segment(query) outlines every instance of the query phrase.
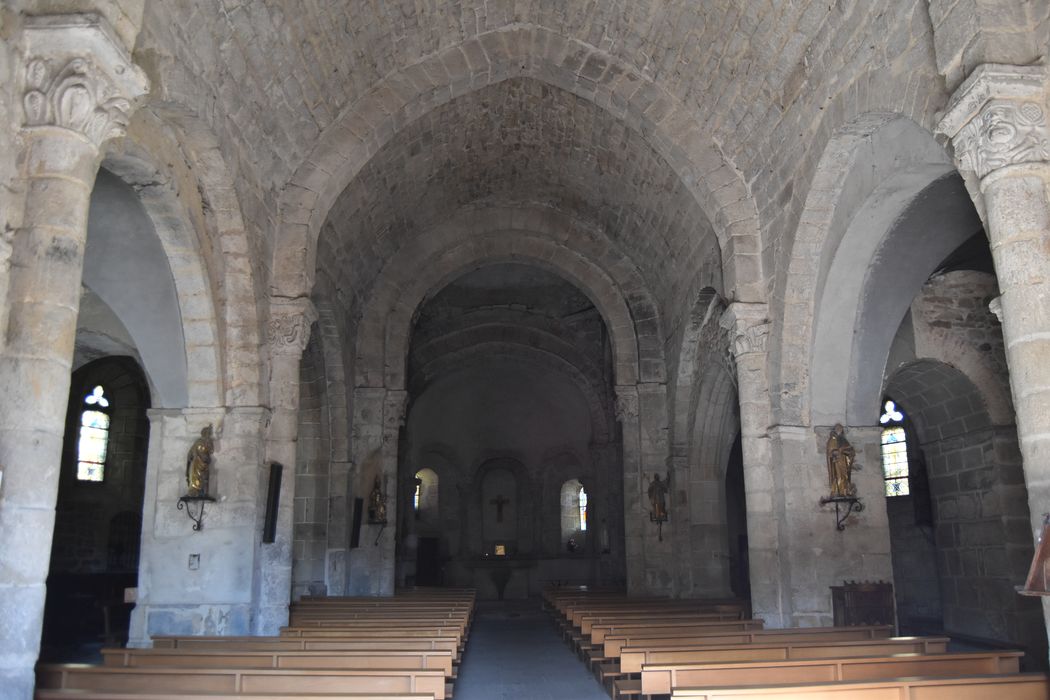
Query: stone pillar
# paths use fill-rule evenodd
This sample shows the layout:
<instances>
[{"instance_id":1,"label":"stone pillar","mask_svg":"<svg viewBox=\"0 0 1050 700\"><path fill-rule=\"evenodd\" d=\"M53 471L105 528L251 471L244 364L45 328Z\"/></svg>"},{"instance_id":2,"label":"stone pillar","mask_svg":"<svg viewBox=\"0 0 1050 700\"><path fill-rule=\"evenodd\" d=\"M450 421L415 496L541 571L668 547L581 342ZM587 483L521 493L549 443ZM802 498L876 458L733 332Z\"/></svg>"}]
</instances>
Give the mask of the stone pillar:
<instances>
[{"instance_id":1,"label":"stone pillar","mask_svg":"<svg viewBox=\"0 0 1050 700\"><path fill-rule=\"evenodd\" d=\"M403 390L367 387L358 387L354 394L353 443L354 467L352 476L354 496L363 499L366 512L363 517L359 546L350 552L348 568L348 595L392 596L394 592L396 561L396 524L398 515L397 488L399 433L404 421L407 407L407 392ZM369 524L367 517L368 500L376 475L380 477L382 491L386 496L387 524Z\"/></svg>"},{"instance_id":2,"label":"stone pillar","mask_svg":"<svg viewBox=\"0 0 1050 700\"><path fill-rule=\"evenodd\" d=\"M613 443L604 443L590 445L592 484L588 489L588 494L594 504L593 508L589 504L588 520L590 551L596 556L595 581L601 585L610 585L623 576L624 536L623 528L624 502L621 486L605 476L623 472L619 446Z\"/></svg>"},{"instance_id":3,"label":"stone pillar","mask_svg":"<svg viewBox=\"0 0 1050 700\"><path fill-rule=\"evenodd\" d=\"M783 627L790 623L786 610L785 552L781 552L779 507L781 509L782 472L774 467L768 430L771 423L771 408L766 348L770 327L766 304L733 302L724 313L719 324L729 332L731 350L735 361L740 409L741 436L744 473L753 615L765 620L769 627Z\"/></svg>"},{"instance_id":4,"label":"stone pillar","mask_svg":"<svg viewBox=\"0 0 1050 700\"><path fill-rule=\"evenodd\" d=\"M257 512L264 499L260 494L258 474L263 460L261 435L269 413L260 407L210 407L149 410L150 433L144 501L137 603L132 615L129 646L148 647L152 636L163 634L198 635L249 635L255 615L254 587L246 583L248 574L256 569L256 551L261 529ZM203 427L211 424L215 430L215 444L209 489L216 502L207 504L201 530L195 531L186 510L178 509L178 499L187 493L185 471L187 452Z\"/></svg>"},{"instance_id":5,"label":"stone pillar","mask_svg":"<svg viewBox=\"0 0 1050 700\"><path fill-rule=\"evenodd\" d=\"M34 666L38 654L55 507L86 235L89 199L106 140L122 135L136 100L147 92L148 82L105 22L98 15L27 17L24 28L24 129L19 160L25 191L23 226L13 238L8 293L9 310L4 355L0 360L0 381L5 397L0 413L0 463L4 472L0 493L0 577L5 584L0 600L0 620L4 620L0 644L0 697L25 699L32 696Z\"/></svg>"},{"instance_id":6,"label":"stone pillar","mask_svg":"<svg viewBox=\"0 0 1050 700\"><path fill-rule=\"evenodd\" d=\"M292 570L293 514L296 476L295 472L300 390L300 361L309 340L312 325L317 319L317 313L312 302L306 297L292 299L278 298L271 299L268 339L270 347L270 403L272 412L266 448L267 461L259 475L259 504L260 524L264 515L270 461L283 465L275 542L270 544L260 542L256 570L258 581L255 617L252 632L261 635L274 635L287 623L291 589Z\"/></svg>"},{"instance_id":7,"label":"stone pillar","mask_svg":"<svg viewBox=\"0 0 1050 700\"><path fill-rule=\"evenodd\" d=\"M1050 104L1047 66L980 65L956 92L937 130L952 139L959 168L968 178L978 178L986 217L986 226L1001 291L999 301L1010 379L1033 528L1040 532L1043 514L1050 510L1050 246L1050 129L1046 120ZM1050 625L1050 604L1044 597L1044 617Z\"/></svg>"},{"instance_id":8,"label":"stone pillar","mask_svg":"<svg viewBox=\"0 0 1050 700\"><path fill-rule=\"evenodd\" d=\"M622 428L623 441L625 554L627 565L627 588L630 595L674 595L672 528L677 521L673 495L676 487L673 478L667 495L668 519L661 527L650 521L650 507L647 493L651 479L657 474L664 480L670 472L667 428L668 420L666 384L660 383L641 383L634 385L616 385L616 417Z\"/></svg>"}]
</instances>

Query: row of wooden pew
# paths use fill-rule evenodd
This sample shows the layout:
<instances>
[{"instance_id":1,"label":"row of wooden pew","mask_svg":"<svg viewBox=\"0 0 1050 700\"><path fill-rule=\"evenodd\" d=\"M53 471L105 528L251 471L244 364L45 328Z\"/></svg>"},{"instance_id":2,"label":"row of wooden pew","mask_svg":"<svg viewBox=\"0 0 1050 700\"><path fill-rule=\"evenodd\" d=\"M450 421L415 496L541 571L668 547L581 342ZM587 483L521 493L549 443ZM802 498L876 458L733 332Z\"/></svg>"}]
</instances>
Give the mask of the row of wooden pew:
<instances>
[{"instance_id":1,"label":"row of wooden pew","mask_svg":"<svg viewBox=\"0 0 1050 700\"><path fill-rule=\"evenodd\" d=\"M65 664L39 664L36 694L37 700L156 700L206 698L210 700L280 700L315 700L336 697L357 700L450 700L461 654L468 638L476 598L473 589L410 589L392 598L307 598L291 606L289 623L276 637L246 637L156 636L150 649L103 649L103 665Z\"/></svg>"},{"instance_id":2,"label":"row of wooden pew","mask_svg":"<svg viewBox=\"0 0 1050 700\"><path fill-rule=\"evenodd\" d=\"M949 652L947 637L893 637L891 626L765 629L762 620L751 619L746 603L735 601L629 598L623 592L577 588L550 588L544 592L544 603L564 637L615 698L664 696L710 700L800 700L805 697L832 700L1050 700L1050 679L1046 674L1019 674L1021 651Z\"/></svg>"}]
</instances>

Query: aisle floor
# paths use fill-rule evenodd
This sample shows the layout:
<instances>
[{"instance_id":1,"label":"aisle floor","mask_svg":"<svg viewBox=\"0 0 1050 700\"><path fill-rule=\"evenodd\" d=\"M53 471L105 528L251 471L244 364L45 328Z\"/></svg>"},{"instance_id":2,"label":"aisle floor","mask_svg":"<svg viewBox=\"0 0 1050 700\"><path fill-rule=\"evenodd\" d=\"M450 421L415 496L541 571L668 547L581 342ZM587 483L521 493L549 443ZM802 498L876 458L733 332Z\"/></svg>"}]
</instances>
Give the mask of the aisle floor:
<instances>
[{"instance_id":1,"label":"aisle floor","mask_svg":"<svg viewBox=\"0 0 1050 700\"><path fill-rule=\"evenodd\" d=\"M558 635L548 615L540 610L540 603L536 600L525 601L479 602L454 691L454 700L608 700L608 695L593 676Z\"/></svg>"}]
</instances>

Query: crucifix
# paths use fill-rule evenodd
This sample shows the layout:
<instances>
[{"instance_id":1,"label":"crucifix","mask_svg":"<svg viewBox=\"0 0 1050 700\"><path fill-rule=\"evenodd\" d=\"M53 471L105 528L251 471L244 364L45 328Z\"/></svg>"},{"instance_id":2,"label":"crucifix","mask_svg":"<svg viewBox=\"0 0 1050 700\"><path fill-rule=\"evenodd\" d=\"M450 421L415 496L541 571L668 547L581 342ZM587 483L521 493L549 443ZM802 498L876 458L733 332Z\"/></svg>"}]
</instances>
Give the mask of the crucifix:
<instances>
[{"instance_id":1,"label":"crucifix","mask_svg":"<svg viewBox=\"0 0 1050 700\"><path fill-rule=\"evenodd\" d=\"M496 519L498 523L503 523L503 510L504 506L510 503L510 499L506 498L501 494L489 502L496 506Z\"/></svg>"}]
</instances>

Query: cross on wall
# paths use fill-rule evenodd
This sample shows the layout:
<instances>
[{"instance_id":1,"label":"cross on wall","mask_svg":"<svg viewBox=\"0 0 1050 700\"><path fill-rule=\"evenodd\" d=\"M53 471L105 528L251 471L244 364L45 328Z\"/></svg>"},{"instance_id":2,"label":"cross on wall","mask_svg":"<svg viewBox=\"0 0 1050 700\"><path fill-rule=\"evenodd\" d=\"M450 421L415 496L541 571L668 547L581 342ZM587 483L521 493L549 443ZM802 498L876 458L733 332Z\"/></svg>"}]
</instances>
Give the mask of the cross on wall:
<instances>
[{"instance_id":1,"label":"cross on wall","mask_svg":"<svg viewBox=\"0 0 1050 700\"><path fill-rule=\"evenodd\" d=\"M506 498L501 494L500 494L489 502L496 506L496 520L499 524L503 522L503 512L504 506L510 503L510 499Z\"/></svg>"}]
</instances>

